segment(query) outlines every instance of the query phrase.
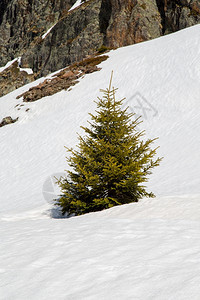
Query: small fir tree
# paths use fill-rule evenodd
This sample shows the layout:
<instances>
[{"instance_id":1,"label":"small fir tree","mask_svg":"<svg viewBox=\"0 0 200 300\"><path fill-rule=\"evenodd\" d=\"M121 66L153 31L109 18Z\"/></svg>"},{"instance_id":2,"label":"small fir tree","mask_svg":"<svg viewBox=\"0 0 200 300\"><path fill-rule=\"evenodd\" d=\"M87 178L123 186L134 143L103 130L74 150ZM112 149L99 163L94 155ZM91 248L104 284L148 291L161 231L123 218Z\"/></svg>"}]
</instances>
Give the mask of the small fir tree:
<instances>
[{"instance_id":1,"label":"small fir tree","mask_svg":"<svg viewBox=\"0 0 200 300\"><path fill-rule=\"evenodd\" d=\"M82 127L87 134L84 138L79 135L79 141L78 150L68 149L71 155L67 160L72 170L68 170L66 179L62 177L57 181L63 193L56 202L62 209L62 213L79 215L90 212L98 211L118 205L134 202L136 202L144 196L149 197L155 197L152 192L147 192L144 183L148 181L148 177L152 172L152 168L159 165L161 158L153 159L156 153L157 148L152 150L150 147L154 140L150 139L145 142L140 139L144 135L144 131L138 132L136 127L140 123L138 118L132 121L133 114L127 113L127 108L123 110L122 105L124 99L118 101L115 98L116 89L111 88L111 80L109 87L105 90L101 90L104 94L103 98L98 98L96 115L90 114L92 122L89 122L91 128Z\"/></svg>"}]
</instances>

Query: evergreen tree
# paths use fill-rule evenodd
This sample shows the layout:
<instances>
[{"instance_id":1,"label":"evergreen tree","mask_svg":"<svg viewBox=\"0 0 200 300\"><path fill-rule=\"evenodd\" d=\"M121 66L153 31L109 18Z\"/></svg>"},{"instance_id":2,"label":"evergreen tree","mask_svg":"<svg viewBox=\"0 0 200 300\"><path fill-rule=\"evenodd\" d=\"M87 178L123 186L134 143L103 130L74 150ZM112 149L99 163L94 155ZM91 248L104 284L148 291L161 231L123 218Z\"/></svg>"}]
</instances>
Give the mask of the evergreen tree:
<instances>
[{"instance_id":1,"label":"evergreen tree","mask_svg":"<svg viewBox=\"0 0 200 300\"><path fill-rule=\"evenodd\" d=\"M136 128L140 122L139 118L135 120L131 120L134 115L127 112L127 108L123 111L122 106L123 100L115 100L116 89L111 88L111 81L109 87L105 90L101 90L104 94L103 98L98 98L96 115L90 114L92 122L89 122L91 128L82 127L87 135L84 138L79 135L79 141L78 150L68 149L71 155L67 160L72 170L67 171L67 177L58 179L58 183L63 193L56 203L61 207L63 213L79 215L100 210L127 203L136 202L144 196L149 197L154 197L154 194L146 191L146 187L143 184L147 181L152 169L160 164L161 158L153 159L156 153L157 148L152 150L150 147L154 140L150 139L145 142L140 139L144 135L144 131L138 132Z\"/></svg>"}]
</instances>

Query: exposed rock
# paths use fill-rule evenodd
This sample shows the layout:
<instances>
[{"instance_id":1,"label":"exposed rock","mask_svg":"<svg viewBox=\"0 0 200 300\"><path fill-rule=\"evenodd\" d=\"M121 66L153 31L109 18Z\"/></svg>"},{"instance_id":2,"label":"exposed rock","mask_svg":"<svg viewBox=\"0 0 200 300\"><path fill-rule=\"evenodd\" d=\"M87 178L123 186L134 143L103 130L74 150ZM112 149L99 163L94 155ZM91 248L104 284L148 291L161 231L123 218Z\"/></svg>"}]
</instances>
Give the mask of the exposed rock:
<instances>
[{"instance_id":1,"label":"exposed rock","mask_svg":"<svg viewBox=\"0 0 200 300\"><path fill-rule=\"evenodd\" d=\"M166 34L177 31L196 24L200 23L200 1L198 0L156 0L162 19L163 34Z\"/></svg>"},{"instance_id":2,"label":"exposed rock","mask_svg":"<svg viewBox=\"0 0 200 300\"><path fill-rule=\"evenodd\" d=\"M64 89L66 90L78 83L78 78L79 78L85 74L91 73L100 70L100 68L96 66L101 62L107 59L109 57L104 55L104 56L91 57L84 60L76 64L74 64L55 75L53 79L47 79L43 82L31 88L26 92L18 96L17 99L18 99L23 96L23 101L26 102L32 102L40 99L43 97L52 95Z\"/></svg>"},{"instance_id":3,"label":"exposed rock","mask_svg":"<svg viewBox=\"0 0 200 300\"><path fill-rule=\"evenodd\" d=\"M61 18L76 1L77 0L39 0L35 1L31 0L1 0L0 3L0 66L6 65L5 64L16 57L21 56L23 52L34 44L38 37L45 33L45 32Z\"/></svg>"},{"instance_id":4,"label":"exposed rock","mask_svg":"<svg viewBox=\"0 0 200 300\"><path fill-rule=\"evenodd\" d=\"M199 7L199 1L195 0L191 1L183 0L183 2L172 0L139 0L91 0L86 2L76 9L70 12L60 19L44 40L40 39L37 45L25 53L22 58L22 65L31 67L40 76L44 75L78 61L95 52L95 50L104 45L110 48L115 48L148 40L158 37L168 32L173 32L178 30L200 22Z\"/></svg>"},{"instance_id":5,"label":"exposed rock","mask_svg":"<svg viewBox=\"0 0 200 300\"><path fill-rule=\"evenodd\" d=\"M81 5L83 6L74 10L58 21L58 22L44 40L40 40L37 45L25 53L22 58L22 65L29 66L37 73L39 72L39 76L45 75L51 72L64 67L69 64L79 61L85 57L94 53L97 49L103 45L112 48L128 45L157 37L161 35L161 20L155 0L143 0L142 2L130 0L91 0Z\"/></svg>"},{"instance_id":6,"label":"exposed rock","mask_svg":"<svg viewBox=\"0 0 200 300\"><path fill-rule=\"evenodd\" d=\"M18 119L19 118L13 119L11 119L13 118L9 116L4 118L3 119L0 123L0 127L2 127L9 124L15 123Z\"/></svg>"},{"instance_id":7,"label":"exposed rock","mask_svg":"<svg viewBox=\"0 0 200 300\"><path fill-rule=\"evenodd\" d=\"M100 31L99 24L99 14L101 10L101 0L90 0L82 5L78 8L70 12L65 16L61 18L46 37L44 40L38 40L37 44L25 53L22 57L22 66L31 66L34 72L39 74L39 77L60 69L72 63L80 61L88 55L92 54L102 45L104 36Z\"/></svg>"},{"instance_id":8,"label":"exposed rock","mask_svg":"<svg viewBox=\"0 0 200 300\"><path fill-rule=\"evenodd\" d=\"M157 1L151 0L152 1L146 0L139 1L135 0L110 0L112 8L111 19L110 17L109 25L106 31L105 44L110 47L119 47L136 43L144 41L158 37L162 34L161 25L161 19L156 2Z\"/></svg>"},{"instance_id":9,"label":"exposed rock","mask_svg":"<svg viewBox=\"0 0 200 300\"><path fill-rule=\"evenodd\" d=\"M30 75L26 72L24 71L20 71L20 68L18 67L18 63L16 60L13 64L2 72L0 74L0 97L22 86L34 80L34 75Z\"/></svg>"}]
</instances>

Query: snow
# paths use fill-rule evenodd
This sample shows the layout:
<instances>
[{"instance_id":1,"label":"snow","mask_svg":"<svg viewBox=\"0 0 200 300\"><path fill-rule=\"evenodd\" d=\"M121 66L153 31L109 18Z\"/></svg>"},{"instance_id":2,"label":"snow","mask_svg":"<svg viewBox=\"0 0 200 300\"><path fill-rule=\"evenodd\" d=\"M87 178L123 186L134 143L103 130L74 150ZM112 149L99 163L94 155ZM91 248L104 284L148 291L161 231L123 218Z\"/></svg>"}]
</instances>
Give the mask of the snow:
<instances>
[{"instance_id":1,"label":"snow","mask_svg":"<svg viewBox=\"0 0 200 300\"><path fill-rule=\"evenodd\" d=\"M24 71L28 74L30 75L33 74L33 70L30 68L20 68L20 71Z\"/></svg>"},{"instance_id":2,"label":"snow","mask_svg":"<svg viewBox=\"0 0 200 300\"><path fill-rule=\"evenodd\" d=\"M69 11L73 10L78 7L82 4L88 1L84 1L84 2L81 0L77 0L74 4L69 10Z\"/></svg>"},{"instance_id":3,"label":"snow","mask_svg":"<svg viewBox=\"0 0 200 300\"><path fill-rule=\"evenodd\" d=\"M64 91L32 103L25 103L15 97L46 78L42 78L0 98L0 119L6 116L20 117L16 123L2 127L0 133L0 289L1 299L78 299L97 300L101 299L182 300L186 299L199 300L200 262L200 184L199 180L200 162L199 157L200 135L200 73L199 69L200 59L200 24L173 34L151 41L115 50L109 53L109 59L101 64L102 70L85 76L70 92ZM113 85L118 88L117 97L126 97L125 105L138 114L142 114L144 122L140 125L140 129L145 129L147 137L160 137L155 144L160 146L158 154L165 157L160 167L154 170L147 187L158 196L154 199L144 199L138 203L121 206L100 212L68 219L58 218L59 214L48 201L43 191L48 191L48 183L55 174L63 172L67 167L65 159L66 153L64 146L75 146L77 142L77 132L82 133L80 125L87 125L88 112L94 112L96 107L94 101L100 94L99 89L107 87L112 69L114 73ZM49 193L58 194L54 186L49 183Z\"/></svg>"},{"instance_id":4,"label":"snow","mask_svg":"<svg viewBox=\"0 0 200 300\"><path fill-rule=\"evenodd\" d=\"M47 32L42 35L42 39L46 39L45 38L50 32L54 27L56 25L55 23L52 27L47 30Z\"/></svg>"}]
</instances>

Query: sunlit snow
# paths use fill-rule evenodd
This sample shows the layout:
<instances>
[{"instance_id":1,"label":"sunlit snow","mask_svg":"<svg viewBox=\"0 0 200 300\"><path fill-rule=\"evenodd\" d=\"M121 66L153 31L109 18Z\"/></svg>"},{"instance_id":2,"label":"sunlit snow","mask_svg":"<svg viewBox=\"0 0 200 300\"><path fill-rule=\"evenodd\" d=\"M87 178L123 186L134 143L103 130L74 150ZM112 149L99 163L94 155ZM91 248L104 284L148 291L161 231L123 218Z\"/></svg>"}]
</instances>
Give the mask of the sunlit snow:
<instances>
[{"instance_id":1,"label":"sunlit snow","mask_svg":"<svg viewBox=\"0 0 200 300\"><path fill-rule=\"evenodd\" d=\"M36 83L32 83L0 98L0 121L5 116L19 117L18 122L0 128L0 299L24 299L122 300L176 300L200 300L200 182L199 178L200 170L199 150L200 146L200 24L179 32L151 41L111 51L108 60L100 64L102 70L85 76L71 91L64 91L31 103L25 103L16 97ZM159 137L155 144L160 146L157 155L165 157L159 168L155 169L148 183L148 189L158 196L154 199L144 199L138 203L116 207L105 211L68 219L58 218L59 213L48 201L43 190L48 193L48 183L55 174L62 173L67 167L65 146L75 146L77 142L77 132L83 134L80 125L87 125L88 112L94 112L96 106L93 101L100 95L99 89L107 87L112 69L114 73L113 86L118 87L117 98L126 97L125 106L144 118L140 130L145 129L147 138ZM49 184L49 193L57 194L54 185ZM41 78L37 83L45 80Z\"/></svg>"},{"instance_id":2,"label":"sunlit snow","mask_svg":"<svg viewBox=\"0 0 200 300\"><path fill-rule=\"evenodd\" d=\"M70 11L78 7L82 4L88 1L78 0L74 3L74 5L68 10Z\"/></svg>"},{"instance_id":3,"label":"sunlit snow","mask_svg":"<svg viewBox=\"0 0 200 300\"><path fill-rule=\"evenodd\" d=\"M54 27L56 24L55 24L49 28L42 36L42 39L44 39L50 32Z\"/></svg>"}]
</instances>

